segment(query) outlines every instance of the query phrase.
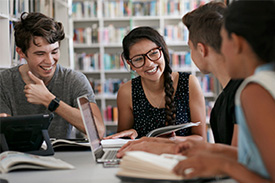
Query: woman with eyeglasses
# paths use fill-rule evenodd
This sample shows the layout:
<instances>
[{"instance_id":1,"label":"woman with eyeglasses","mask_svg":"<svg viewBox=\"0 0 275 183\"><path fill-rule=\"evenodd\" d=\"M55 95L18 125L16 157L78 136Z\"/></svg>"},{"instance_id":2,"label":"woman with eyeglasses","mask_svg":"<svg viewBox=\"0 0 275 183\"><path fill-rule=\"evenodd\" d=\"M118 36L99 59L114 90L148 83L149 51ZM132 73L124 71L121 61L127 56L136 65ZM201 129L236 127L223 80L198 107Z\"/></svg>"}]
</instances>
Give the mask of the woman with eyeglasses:
<instances>
[{"instance_id":1,"label":"woman with eyeglasses","mask_svg":"<svg viewBox=\"0 0 275 183\"><path fill-rule=\"evenodd\" d=\"M108 137L106 139L111 138L128 137L132 139L143 137L150 131L160 127L190 122L201 122L199 126L180 130L165 137L177 136L189 136L195 139L202 140L206 140L205 111L205 103L203 94L198 81L195 76L188 74L190 73L172 72L170 65L170 60L167 46L162 36L154 29L150 27L138 27L129 32L123 40L123 52L121 56L125 63L126 62L134 72L136 72L139 76L126 83L120 87L117 95L118 117L118 133Z\"/></svg>"}]
</instances>

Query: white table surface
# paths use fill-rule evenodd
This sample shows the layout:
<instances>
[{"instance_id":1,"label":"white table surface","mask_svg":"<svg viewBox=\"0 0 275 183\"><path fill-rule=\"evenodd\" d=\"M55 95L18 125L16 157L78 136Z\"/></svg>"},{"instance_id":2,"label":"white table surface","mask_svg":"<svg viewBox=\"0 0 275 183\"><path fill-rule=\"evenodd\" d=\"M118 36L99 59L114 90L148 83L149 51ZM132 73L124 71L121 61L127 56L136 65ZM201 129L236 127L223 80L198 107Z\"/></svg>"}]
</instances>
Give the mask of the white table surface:
<instances>
[{"instance_id":1,"label":"white table surface","mask_svg":"<svg viewBox=\"0 0 275 183\"><path fill-rule=\"evenodd\" d=\"M104 168L102 164L96 164L93 159L90 151L78 151L76 152L56 152L54 156L59 159L63 160L75 166L75 169L69 170L42 170L36 171L38 170L17 171L4 174L0 174L0 178L8 180L9 183L120 183L121 181L115 175L119 168ZM227 180L219 181L217 182L224 183L236 183L236 181L229 179L231 180Z\"/></svg>"}]
</instances>

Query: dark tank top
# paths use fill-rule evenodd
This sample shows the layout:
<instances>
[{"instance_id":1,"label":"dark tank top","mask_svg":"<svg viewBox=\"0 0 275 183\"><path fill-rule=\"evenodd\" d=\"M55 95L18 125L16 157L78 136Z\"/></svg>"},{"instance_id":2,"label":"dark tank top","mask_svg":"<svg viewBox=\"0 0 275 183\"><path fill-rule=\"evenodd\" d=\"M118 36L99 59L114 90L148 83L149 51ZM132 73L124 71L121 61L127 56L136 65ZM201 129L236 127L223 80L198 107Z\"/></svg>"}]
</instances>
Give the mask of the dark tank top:
<instances>
[{"instance_id":1,"label":"dark tank top","mask_svg":"<svg viewBox=\"0 0 275 183\"><path fill-rule=\"evenodd\" d=\"M138 132L138 138L145 136L149 132L157 128L166 126L165 121L166 117L165 108L157 108L153 107L147 99L143 89L140 75L139 77L132 79L132 97L133 109L134 123L133 128ZM179 72L179 78L177 87L174 99L176 107L176 124L180 124L190 122L189 94L189 73L185 73ZM180 130L176 132L176 135L181 136L186 136L191 135L191 128Z\"/></svg>"}]
</instances>

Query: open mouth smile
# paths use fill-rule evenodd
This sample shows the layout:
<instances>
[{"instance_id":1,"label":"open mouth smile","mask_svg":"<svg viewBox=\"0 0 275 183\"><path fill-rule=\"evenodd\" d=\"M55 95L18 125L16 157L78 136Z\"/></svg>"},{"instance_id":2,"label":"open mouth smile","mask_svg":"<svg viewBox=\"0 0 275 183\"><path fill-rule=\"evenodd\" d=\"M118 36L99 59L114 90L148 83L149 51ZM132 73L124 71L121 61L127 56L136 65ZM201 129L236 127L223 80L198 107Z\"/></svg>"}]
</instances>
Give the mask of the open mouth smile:
<instances>
[{"instance_id":1,"label":"open mouth smile","mask_svg":"<svg viewBox=\"0 0 275 183\"><path fill-rule=\"evenodd\" d=\"M152 69L147 71L149 73L153 73L157 71L158 67L157 66Z\"/></svg>"},{"instance_id":2,"label":"open mouth smile","mask_svg":"<svg viewBox=\"0 0 275 183\"><path fill-rule=\"evenodd\" d=\"M50 71L53 67L54 66L49 67L45 67L41 66L39 67L46 71Z\"/></svg>"}]
</instances>

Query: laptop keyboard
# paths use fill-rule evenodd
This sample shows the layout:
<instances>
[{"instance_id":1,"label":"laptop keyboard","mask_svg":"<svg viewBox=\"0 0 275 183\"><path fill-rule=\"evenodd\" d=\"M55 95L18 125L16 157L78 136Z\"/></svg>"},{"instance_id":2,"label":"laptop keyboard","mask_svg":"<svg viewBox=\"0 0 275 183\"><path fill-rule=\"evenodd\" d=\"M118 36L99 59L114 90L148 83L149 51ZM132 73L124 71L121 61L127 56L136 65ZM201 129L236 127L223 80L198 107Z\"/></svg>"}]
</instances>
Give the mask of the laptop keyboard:
<instances>
[{"instance_id":1,"label":"laptop keyboard","mask_svg":"<svg viewBox=\"0 0 275 183\"><path fill-rule=\"evenodd\" d=\"M107 151L106 151L104 155L104 159L111 159L109 160L115 159L119 159L116 157L117 151L118 150L109 150Z\"/></svg>"}]
</instances>

